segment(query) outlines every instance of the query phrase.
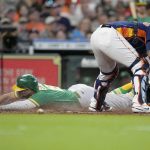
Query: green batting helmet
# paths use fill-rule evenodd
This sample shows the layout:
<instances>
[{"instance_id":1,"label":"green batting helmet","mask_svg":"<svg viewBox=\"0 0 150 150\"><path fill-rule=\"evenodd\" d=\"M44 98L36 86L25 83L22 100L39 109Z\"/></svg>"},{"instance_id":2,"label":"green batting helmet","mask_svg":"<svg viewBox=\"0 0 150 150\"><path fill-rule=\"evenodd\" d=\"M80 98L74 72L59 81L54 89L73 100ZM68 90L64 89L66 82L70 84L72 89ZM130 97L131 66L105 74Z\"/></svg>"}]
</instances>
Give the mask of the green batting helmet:
<instances>
[{"instance_id":1,"label":"green batting helmet","mask_svg":"<svg viewBox=\"0 0 150 150\"><path fill-rule=\"evenodd\" d=\"M32 91L37 92L39 90L38 87L38 82L36 77L30 74L25 74L23 75L18 77L16 83L17 84L13 86L13 90L16 91L21 91L27 89L34 90Z\"/></svg>"}]
</instances>

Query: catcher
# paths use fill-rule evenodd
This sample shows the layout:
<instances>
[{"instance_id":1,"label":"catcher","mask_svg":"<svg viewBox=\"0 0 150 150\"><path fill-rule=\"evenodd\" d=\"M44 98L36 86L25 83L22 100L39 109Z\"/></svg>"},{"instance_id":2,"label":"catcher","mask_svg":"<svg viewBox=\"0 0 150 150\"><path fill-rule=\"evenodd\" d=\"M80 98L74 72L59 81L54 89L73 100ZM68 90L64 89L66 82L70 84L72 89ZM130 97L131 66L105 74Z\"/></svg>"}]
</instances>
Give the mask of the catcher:
<instances>
[{"instance_id":1,"label":"catcher","mask_svg":"<svg viewBox=\"0 0 150 150\"><path fill-rule=\"evenodd\" d=\"M51 106L51 104L57 104L57 106L64 104L62 103L71 104L69 108L65 108L70 111L73 103L77 104L76 110L86 110L87 112L90 103L90 99L91 99L94 93L94 88L83 84L78 84L71 86L68 90L62 89L61 88L48 85L39 83L36 78L33 75L29 74L24 74L26 75L19 76L16 81L16 85L13 86L14 92L11 92L0 96L0 110L22 110L31 109L42 106L47 105ZM104 111L111 107L112 112L113 111L130 111L131 109L131 104L133 96L132 92L130 92L132 89L131 83L128 84L113 91L107 94L106 101L107 104ZM3 104L8 101L9 99L9 104Z\"/></svg>"},{"instance_id":2,"label":"catcher","mask_svg":"<svg viewBox=\"0 0 150 150\"><path fill-rule=\"evenodd\" d=\"M89 111L102 111L105 106L105 97L112 82L117 76L118 72L117 62L121 63L130 69L132 73L132 80L134 92L134 96L132 102L132 111L137 112L150 113L150 106L147 105L147 100L146 96L148 85L149 64L150 50L150 23L144 22L145 23L135 22L120 21L112 23L100 25L96 30L91 36L91 46L93 51L100 70L100 73L97 78L94 85L95 91L92 99L90 104Z\"/></svg>"}]
</instances>

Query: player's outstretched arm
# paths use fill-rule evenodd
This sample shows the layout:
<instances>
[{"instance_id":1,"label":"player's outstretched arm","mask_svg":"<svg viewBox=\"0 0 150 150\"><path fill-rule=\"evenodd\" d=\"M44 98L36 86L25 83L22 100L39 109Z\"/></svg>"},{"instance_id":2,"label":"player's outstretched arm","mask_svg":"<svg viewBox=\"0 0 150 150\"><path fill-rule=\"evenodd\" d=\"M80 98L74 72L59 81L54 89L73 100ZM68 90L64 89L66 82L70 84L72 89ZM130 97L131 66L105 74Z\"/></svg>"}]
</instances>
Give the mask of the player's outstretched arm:
<instances>
[{"instance_id":1,"label":"player's outstretched arm","mask_svg":"<svg viewBox=\"0 0 150 150\"><path fill-rule=\"evenodd\" d=\"M0 95L0 104L6 101L14 101L19 99L17 98L15 92L11 92L9 93L5 93L7 94Z\"/></svg>"},{"instance_id":2,"label":"player's outstretched arm","mask_svg":"<svg viewBox=\"0 0 150 150\"><path fill-rule=\"evenodd\" d=\"M0 106L0 110L25 110L32 109L36 107L37 107L34 103L27 99L27 100L16 101L9 104L3 105Z\"/></svg>"}]
</instances>

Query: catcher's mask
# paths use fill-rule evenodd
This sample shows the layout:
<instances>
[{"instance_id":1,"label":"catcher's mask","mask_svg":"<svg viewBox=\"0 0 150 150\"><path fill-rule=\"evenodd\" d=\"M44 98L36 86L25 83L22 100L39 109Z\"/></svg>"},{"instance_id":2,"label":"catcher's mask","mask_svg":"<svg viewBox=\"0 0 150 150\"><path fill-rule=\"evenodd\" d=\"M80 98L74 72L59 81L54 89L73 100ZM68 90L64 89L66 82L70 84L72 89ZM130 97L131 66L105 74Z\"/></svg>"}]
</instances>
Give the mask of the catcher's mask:
<instances>
[{"instance_id":1,"label":"catcher's mask","mask_svg":"<svg viewBox=\"0 0 150 150\"><path fill-rule=\"evenodd\" d=\"M13 90L16 91L22 91L28 89L33 90L31 91L37 92L39 90L38 87L38 82L36 77L30 74L25 74L21 76L20 76L17 78L16 85L13 86Z\"/></svg>"}]
</instances>

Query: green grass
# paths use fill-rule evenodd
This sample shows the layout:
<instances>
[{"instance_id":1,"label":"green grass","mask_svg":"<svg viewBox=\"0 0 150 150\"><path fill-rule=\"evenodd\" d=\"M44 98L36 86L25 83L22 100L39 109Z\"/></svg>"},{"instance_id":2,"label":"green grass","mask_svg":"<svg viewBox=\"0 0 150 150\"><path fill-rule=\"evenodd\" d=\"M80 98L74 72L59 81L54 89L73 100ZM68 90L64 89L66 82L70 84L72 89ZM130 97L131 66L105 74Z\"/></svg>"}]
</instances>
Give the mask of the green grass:
<instances>
[{"instance_id":1,"label":"green grass","mask_svg":"<svg viewBox=\"0 0 150 150\"><path fill-rule=\"evenodd\" d=\"M40 115L32 114L0 114L0 150L148 150L150 143L150 116L142 115L91 115L51 114Z\"/></svg>"}]
</instances>

